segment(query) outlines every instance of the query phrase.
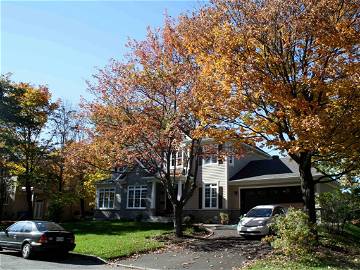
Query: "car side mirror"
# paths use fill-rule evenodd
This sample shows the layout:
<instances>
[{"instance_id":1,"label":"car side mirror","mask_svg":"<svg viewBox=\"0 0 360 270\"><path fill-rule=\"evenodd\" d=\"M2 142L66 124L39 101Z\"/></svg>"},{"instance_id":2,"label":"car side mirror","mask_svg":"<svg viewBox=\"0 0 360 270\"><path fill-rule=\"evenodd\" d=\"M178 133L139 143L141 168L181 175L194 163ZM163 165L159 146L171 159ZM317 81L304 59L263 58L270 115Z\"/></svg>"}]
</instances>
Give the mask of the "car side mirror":
<instances>
[{"instance_id":1,"label":"car side mirror","mask_svg":"<svg viewBox=\"0 0 360 270\"><path fill-rule=\"evenodd\" d=\"M8 229L4 229L5 234L8 235Z\"/></svg>"}]
</instances>

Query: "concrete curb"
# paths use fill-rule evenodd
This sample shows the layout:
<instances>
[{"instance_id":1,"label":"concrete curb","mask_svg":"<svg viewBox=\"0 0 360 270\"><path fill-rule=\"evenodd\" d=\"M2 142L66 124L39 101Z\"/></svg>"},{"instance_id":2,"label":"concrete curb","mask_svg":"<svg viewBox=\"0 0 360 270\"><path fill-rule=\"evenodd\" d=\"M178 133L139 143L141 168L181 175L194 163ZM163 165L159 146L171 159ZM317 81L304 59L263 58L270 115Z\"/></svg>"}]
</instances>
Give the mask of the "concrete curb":
<instances>
[{"instance_id":1,"label":"concrete curb","mask_svg":"<svg viewBox=\"0 0 360 270\"><path fill-rule=\"evenodd\" d=\"M69 254L79 256L84 258L89 259L93 261L100 261L104 263L105 264L110 264L107 261L101 258L94 255L90 255L82 254L74 252L70 252Z\"/></svg>"},{"instance_id":2,"label":"concrete curb","mask_svg":"<svg viewBox=\"0 0 360 270\"><path fill-rule=\"evenodd\" d=\"M131 269L146 270L158 270L160 269L148 268L141 267L139 266L129 265L116 263L116 267L122 267Z\"/></svg>"},{"instance_id":3,"label":"concrete curb","mask_svg":"<svg viewBox=\"0 0 360 270\"><path fill-rule=\"evenodd\" d=\"M203 237L198 237L201 239L207 239L214 235L214 230L213 230L202 225L199 225L204 228L205 228L205 229L209 234Z\"/></svg>"}]
</instances>

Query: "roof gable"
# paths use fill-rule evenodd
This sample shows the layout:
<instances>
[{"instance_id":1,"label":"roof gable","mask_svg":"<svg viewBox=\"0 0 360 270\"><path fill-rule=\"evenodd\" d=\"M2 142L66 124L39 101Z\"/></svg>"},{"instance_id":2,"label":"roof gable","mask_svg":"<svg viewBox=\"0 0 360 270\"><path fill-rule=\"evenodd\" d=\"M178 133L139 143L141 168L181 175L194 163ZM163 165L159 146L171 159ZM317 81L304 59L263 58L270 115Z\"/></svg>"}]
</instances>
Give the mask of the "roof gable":
<instances>
[{"instance_id":1,"label":"roof gable","mask_svg":"<svg viewBox=\"0 0 360 270\"><path fill-rule=\"evenodd\" d=\"M271 159L255 160L251 161L244 167L233 176L230 179L230 181L239 180L252 180L277 178L300 177L297 163L289 157L286 158L275 158ZM314 169L312 170L313 175L322 175Z\"/></svg>"}]
</instances>

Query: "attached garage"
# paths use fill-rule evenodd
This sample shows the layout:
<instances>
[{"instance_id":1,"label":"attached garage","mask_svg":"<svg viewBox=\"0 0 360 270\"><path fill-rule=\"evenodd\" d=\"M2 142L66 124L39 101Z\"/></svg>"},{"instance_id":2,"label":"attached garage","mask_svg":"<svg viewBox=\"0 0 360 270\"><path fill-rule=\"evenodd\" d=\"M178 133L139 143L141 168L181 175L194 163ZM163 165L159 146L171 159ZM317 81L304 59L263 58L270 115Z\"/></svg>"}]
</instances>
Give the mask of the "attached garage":
<instances>
[{"instance_id":1,"label":"attached garage","mask_svg":"<svg viewBox=\"0 0 360 270\"><path fill-rule=\"evenodd\" d=\"M240 189L240 199L241 213L244 214L253 207L258 205L277 204L282 204L303 203L302 195L300 186L286 186L284 187L278 187L256 188L252 188Z\"/></svg>"}]
</instances>

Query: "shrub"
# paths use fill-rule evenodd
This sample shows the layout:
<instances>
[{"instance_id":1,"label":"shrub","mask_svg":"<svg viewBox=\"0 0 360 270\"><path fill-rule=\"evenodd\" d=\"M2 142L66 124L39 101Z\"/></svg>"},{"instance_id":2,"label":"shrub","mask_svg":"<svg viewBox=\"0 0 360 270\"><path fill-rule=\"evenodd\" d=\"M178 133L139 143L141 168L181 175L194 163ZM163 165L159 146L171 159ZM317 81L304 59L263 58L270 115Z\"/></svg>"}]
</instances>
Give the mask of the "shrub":
<instances>
[{"instance_id":1,"label":"shrub","mask_svg":"<svg viewBox=\"0 0 360 270\"><path fill-rule=\"evenodd\" d=\"M229 214L224 212L220 212L220 223L223 224L228 224L229 222Z\"/></svg>"},{"instance_id":2,"label":"shrub","mask_svg":"<svg viewBox=\"0 0 360 270\"><path fill-rule=\"evenodd\" d=\"M356 195L349 192L343 192L339 190L336 190L332 192L326 192L319 195L317 199L320 205L321 209L321 221L323 222L327 229L331 231L342 232L347 221L349 221L356 218L356 210L360 208L360 204Z\"/></svg>"},{"instance_id":3,"label":"shrub","mask_svg":"<svg viewBox=\"0 0 360 270\"><path fill-rule=\"evenodd\" d=\"M286 216L279 216L275 217L274 222L271 227L276 232L276 236L272 238L272 246L276 249L280 250L287 256L296 254L297 255L304 255L310 253L314 248L316 244L316 233L315 235L316 228L309 221L308 215L301 210L296 210L291 207L288 211Z\"/></svg>"},{"instance_id":4,"label":"shrub","mask_svg":"<svg viewBox=\"0 0 360 270\"><path fill-rule=\"evenodd\" d=\"M56 222L60 222L62 220L63 210L66 207L72 203L74 199L72 194L62 193L55 193L50 197L50 201L48 209L47 217L48 219Z\"/></svg>"},{"instance_id":5,"label":"shrub","mask_svg":"<svg viewBox=\"0 0 360 270\"><path fill-rule=\"evenodd\" d=\"M195 217L194 216L190 214L190 215L185 216L183 219L183 223L187 226L191 225L194 221L195 219Z\"/></svg>"}]
</instances>

